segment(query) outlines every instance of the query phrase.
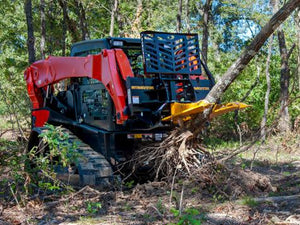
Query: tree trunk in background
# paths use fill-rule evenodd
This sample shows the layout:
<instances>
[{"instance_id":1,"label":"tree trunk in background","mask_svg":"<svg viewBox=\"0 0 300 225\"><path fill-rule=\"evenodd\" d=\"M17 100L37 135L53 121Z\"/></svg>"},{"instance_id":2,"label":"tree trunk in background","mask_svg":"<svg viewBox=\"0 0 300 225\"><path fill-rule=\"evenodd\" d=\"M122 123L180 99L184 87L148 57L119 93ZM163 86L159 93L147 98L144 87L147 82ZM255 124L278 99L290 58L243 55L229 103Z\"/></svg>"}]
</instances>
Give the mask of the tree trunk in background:
<instances>
[{"instance_id":1,"label":"tree trunk in background","mask_svg":"<svg viewBox=\"0 0 300 225\"><path fill-rule=\"evenodd\" d=\"M279 121L278 128L281 132L285 132L289 131L291 127L290 124L290 119L288 107L289 90L290 71L288 63L288 53L285 40L285 36L283 30L280 28L278 31L279 50L280 50L281 61L280 92L280 117Z\"/></svg>"},{"instance_id":2,"label":"tree trunk in background","mask_svg":"<svg viewBox=\"0 0 300 225\"><path fill-rule=\"evenodd\" d=\"M45 59L45 49L46 33L46 29L45 12L45 0L40 0L40 12L41 28L41 40L40 44L41 58L44 59Z\"/></svg>"},{"instance_id":3,"label":"tree trunk in background","mask_svg":"<svg viewBox=\"0 0 300 225\"><path fill-rule=\"evenodd\" d=\"M66 20L67 16L67 12L66 1L64 0L62 0L62 7L63 13L62 30L62 55L65 56L66 54L66 41L67 27Z\"/></svg>"},{"instance_id":4,"label":"tree trunk in background","mask_svg":"<svg viewBox=\"0 0 300 225\"><path fill-rule=\"evenodd\" d=\"M269 98L271 87L270 72L269 74L270 62L272 53L273 41L273 34L270 38L268 50L268 54L266 62L266 76L267 88L265 96L264 109L264 114L261 123L261 137L264 142L266 138L266 131L267 117L269 106Z\"/></svg>"},{"instance_id":5,"label":"tree trunk in background","mask_svg":"<svg viewBox=\"0 0 300 225\"><path fill-rule=\"evenodd\" d=\"M241 55L231 66L219 80L206 97L205 100L211 103L215 103L219 100L221 96L231 84L243 70L246 66L257 53L268 38L276 29L282 22L284 22L291 13L300 6L300 0L290 0L279 10L261 30L254 38L250 44Z\"/></svg>"},{"instance_id":6,"label":"tree trunk in background","mask_svg":"<svg viewBox=\"0 0 300 225\"><path fill-rule=\"evenodd\" d=\"M120 37L124 37L125 36L124 27L124 19L120 13L117 13L116 20L118 24L119 34Z\"/></svg>"},{"instance_id":7,"label":"tree trunk in background","mask_svg":"<svg viewBox=\"0 0 300 225\"><path fill-rule=\"evenodd\" d=\"M207 60L208 44L209 30L208 26L209 22L209 14L211 9L212 1L213 0L206 0L206 2L204 6L203 13L203 28L202 45L202 54L203 60L206 64Z\"/></svg>"},{"instance_id":8,"label":"tree trunk in background","mask_svg":"<svg viewBox=\"0 0 300 225\"><path fill-rule=\"evenodd\" d=\"M139 37L141 28L141 17L143 10L143 5L142 0L137 0L137 6L135 19L132 26L132 31L133 37Z\"/></svg>"},{"instance_id":9,"label":"tree trunk in background","mask_svg":"<svg viewBox=\"0 0 300 225\"><path fill-rule=\"evenodd\" d=\"M81 34L81 39L84 40L89 39L89 35L86 22L85 10L83 6L81 1L80 0L76 0L74 1L76 8L77 12L80 19L80 24L81 32L82 36Z\"/></svg>"},{"instance_id":10,"label":"tree trunk in background","mask_svg":"<svg viewBox=\"0 0 300 225\"><path fill-rule=\"evenodd\" d=\"M46 12L48 20L47 19L49 30L49 31L53 31L55 28L55 19L57 15L55 15L55 3L52 1L48 1L47 8L49 9ZM46 37L47 49L47 53L50 55L52 55L55 48L55 39L53 35L49 35Z\"/></svg>"},{"instance_id":11,"label":"tree trunk in background","mask_svg":"<svg viewBox=\"0 0 300 225\"><path fill-rule=\"evenodd\" d=\"M186 14L186 18L187 32L190 33L190 24L189 15L190 17L189 12L189 0L185 0L185 4Z\"/></svg>"},{"instance_id":12,"label":"tree trunk in background","mask_svg":"<svg viewBox=\"0 0 300 225\"><path fill-rule=\"evenodd\" d=\"M69 1L64 0L60 0L58 1L60 6L64 11L64 6L66 11L65 17L67 26L69 31L70 31L70 35L72 36L72 41L74 42L78 42L80 40L77 29L77 23L69 17L68 12L67 14L68 10L67 3Z\"/></svg>"},{"instance_id":13,"label":"tree trunk in background","mask_svg":"<svg viewBox=\"0 0 300 225\"><path fill-rule=\"evenodd\" d=\"M115 19L115 15L117 11L118 5L118 0L114 0L114 4L112 8L111 15L111 20L110 27L109 36L111 36L111 38L114 34L114 27Z\"/></svg>"},{"instance_id":14,"label":"tree trunk in background","mask_svg":"<svg viewBox=\"0 0 300 225\"><path fill-rule=\"evenodd\" d=\"M181 32L182 25L181 21L182 13L182 0L179 0L178 3L178 12L176 17L177 21L176 26L178 34L180 32Z\"/></svg>"},{"instance_id":15,"label":"tree trunk in background","mask_svg":"<svg viewBox=\"0 0 300 225\"><path fill-rule=\"evenodd\" d=\"M281 60L280 81L280 106L278 128L280 132L285 132L290 130L290 120L288 108L288 101L289 95L288 91L289 87L290 71L288 63L288 51L286 45L285 36L281 26L278 29L277 35L279 44L279 48ZM274 0L274 8L276 11L279 7L279 0Z\"/></svg>"},{"instance_id":16,"label":"tree trunk in background","mask_svg":"<svg viewBox=\"0 0 300 225\"><path fill-rule=\"evenodd\" d=\"M300 8L299 8L297 13L295 21L296 25L297 37L298 54L297 59L297 71L298 77L297 75L298 83L298 91L300 91Z\"/></svg>"},{"instance_id":17,"label":"tree trunk in background","mask_svg":"<svg viewBox=\"0 0 300 225\"><path fill-rule=\"evenodd\" d=\"M27 40L28 54L29 58L29 62L30 64L34 62L35 60L35 46L34 48L35 41L33 25L32 10L32 5L31 0L26 0L24 6L25 13L26 17L27 27L27 33L28 35Z\"/></svg>"}]
</instances>

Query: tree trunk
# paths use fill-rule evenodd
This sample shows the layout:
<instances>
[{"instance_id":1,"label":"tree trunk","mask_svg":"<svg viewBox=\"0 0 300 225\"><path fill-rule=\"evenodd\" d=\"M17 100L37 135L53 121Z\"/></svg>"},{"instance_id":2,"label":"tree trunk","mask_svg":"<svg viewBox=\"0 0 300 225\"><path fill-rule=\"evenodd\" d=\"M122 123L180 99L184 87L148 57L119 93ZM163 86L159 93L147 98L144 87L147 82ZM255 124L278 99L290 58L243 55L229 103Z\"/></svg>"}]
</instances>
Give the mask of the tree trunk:
<instances>
[{"instance_id":1,"label":"tree trunk","mask_svg":"<svg viewBox=\"0 0 300 225\"><path fill-rule=\"evenodd\" d=\"M182 24L181 25L182 10L182 0L179 0L178 3L178 12L176 17L177 21L176 26L177 24L176 28L177 26L177 31L178 33L181 32Z\"/></svg>"},{"instance_id":2,"label":"tree trunk","mask_svg":"<svg viewBox=\"0 0 300 225\"><path fill-rule=\"evenodd\" d=\"M46 29L45 12L45 0L40 0L40 11L41 27L41 40L40 44L41 58L44 59L45 59L45 47L46 33Z\"/></svg>"},{"instance_id":3,"label":"tree trunk","mask_svg":"<svg viewBox=\"0 0 300 225\"><path fill-rule=\"evenodd\" d=\"M54 2L52 1L48 1L48 10L46 12L48 20L46 21L48 22L49 30L52 31L54 30L56 25L55 22L56 16L54 11L56 6ZM50 35L46 36L46 42L48 46L47 51L48 54L51 55L53 54L53 50L55 49L55 39L53 35Z\"/></svg>"},{"instance_id":4,"label":"tree trunk","mask_svg":"<svg viewBox=\"0 0 300 225\"><path fill-rule=\"evenodd\" d=\"M286 132L290 130L290 118L288 108L288 101L289 95L288 88L289 90L290 71L288 63L288 54L286 45L284 32L283 32L281 28L278 31L278 36L279 46L281 58L280 87L280 117L278 125L278 129L282 132Z\"/></svg>"},{"instance_id":5,"label":"tree trunk","mask_svg":"<svg viewBox=\"0 0 300 225\"><path fill-rule=\"evenodd\" d=\"M137 6L135 19L133 23L132 28L133 37L139 37L141 26L141 17L143 9L143 7L142 0L137 0Z\"/></svg>"},{"instance_id":6,"label":"tree trunk","mask_svg":"<svg viewBox=\"0 0 300 225\"><path fill-rule=\"evenodd\" d=\"M26 17L27 25L27 33L28 35L27 40L28 54L29 58L29 62L30 64L34 62L35 60L35 46L34 48L35 43L34 30L33 26L32 9L32 4L31 0L26 0L24 6L25 13Z\"/></svg>"},{"instance_id":7,"label":"tree trunk","mask_svg":"<svg viewBox=\"0 0 300 225\"><path fill-rule=\"evenodd\" d=\"M111 12L111 20L110 27L109 36L111 36L112 37L114 33L114 27L115 19L115 15L117 11L118 5L118 0L114 0L114 4Z\"/></svg>"},{"instance_id":8,"label":"tree trunk","mask_svg":"<svg viewBox=\"0 0 300 225\"><path fill-rule=\"evenodd\" d=\"M78 42L80 40L77 29L77 25L76 22L69 17L68 13L65 14L66 23L68 28L68 30L69 30L72 37L72 41L74 42ZM59 0L58 2L62 9L64 9L65 6L66 13L68 10L67 3L67 1L65 0Z\"/></svg>"},{"instance_id":9,"label":"tree trunk","mask_svg":"<svg viewBox=\"0 0 300 225\"><path fill-rule=\"evenodd\" d=\"M86 21L85 10L83 6L81 1L79 0L75 0L75 4L78 15L80 19L80 24L81 32L82 36L81 34L81 39L84 40L88 39L89 37Z\"/></svg>"},{"instance_id":10,"label":"tree trunk","mask_svg":"<svg viewBox=\"0 0 300 225\"><path fill-rule=\"evenodd\" d=\"M63 13L62 30L62 55L65 56L66 54L66 42L67 26L67 10L66 1L64 0L62 0L62 7Z\"/></svg>"},{"instance_id":11,"label":"tree trunk","mask_svg":"<svg viewBox=\"0 0 300 225\"><path fill-rule=\"evenodd\" d=\"M219 100L221 96L231 84L243 70L246 66L257 53L268 38L276 29L282 22L284 22L291 13L300 6L300 0L290 0L279 10L261 30L254 38L250 44L241 55L231 66L225 73L212 89L207 96L205 100L211 103L215 103Z\"/></svg>"},{"instance_id":12,"label":"tree trunk","mask_svg":"<svg viewBox=\"0 0 300 225\"><path fill-rule=\"evenodd\" d=\"M299 7L295 21L296 24L297 38L298 53L297 60L297 71L298 77L297 75L298 83L298 91L300 91L300 9Z\"/></svg>"},{"instance_id":13,"label":"tree trunk","mask_svg":"<svg viewBox=\"0 0 300 225\"><path fill-rule=\"evenodd\" d=\"M280 55L281 59L280 81L280 108L279 115L280 115L279 119L278 128L280 132L285 132L290 130L290 119L288 109L288 102L289 94L288 92L290 75L290 71L288 63L288 53L286 45L285 36L281 26L279 26L277 34L278 38ZM279 6L279 0L274 0L274 9L278 10Z\"/></svg>"},{"instance_id":14,"label":"tree trunk","mask_svg":"<svg viewBox=\"0 0 300 225\"><path fill-rule=\"evenodd\" d=\"M261 123L261 137L264 142L266 138L266 132L267 116L269 108L269 98L271 87L270 72L269 74L270 62L272 53L273 41L273 34L270 38L268 50L268 54L266 62L266 76L267 88L265 96L264 109L264 114Z\"/></svg>"},{"instance_id":15,"label":"tree trunk","mask_svg":"<svg viewBox=\"0 0 300 225\"><path fill-rule=\"evenodd\" d=\"M209 30L208 26L209 22L209 13L211 9L212 1L213 0L206 0L206 2L204 6L203 13L203 28L202 45L202 54L203 60L206 64L207 60L208 44Z\"/></svg>"},{"instance_id":16,"label":"tree trunk","mask_svg":"<svg viewBox=\"0 0 300 225\"><path fill-rule=\"evenodd\" d=\"M190 17L189 12L189 0L185 0L185 4L186 14L186 20L187 32L190 33L190 24L189 15Z\"/></svg>"}]
</instances>

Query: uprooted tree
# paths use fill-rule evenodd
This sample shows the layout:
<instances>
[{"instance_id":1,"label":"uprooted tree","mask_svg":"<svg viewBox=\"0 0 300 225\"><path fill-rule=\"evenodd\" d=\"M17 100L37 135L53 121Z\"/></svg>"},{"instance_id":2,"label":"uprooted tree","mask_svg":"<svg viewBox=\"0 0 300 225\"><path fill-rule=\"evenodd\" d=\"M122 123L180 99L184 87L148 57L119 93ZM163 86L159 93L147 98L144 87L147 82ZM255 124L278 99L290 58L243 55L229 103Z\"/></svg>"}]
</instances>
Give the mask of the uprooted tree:
<instances>
[{"instance_id":1,"label":"uprooted tree","mask_svg":"<svg viewBox=\"0 0 300 225\"><path fill-rule=\"evenodd\" d=\"M161 143L157 146L152 146L144 149L138 152L136 158L138 162L148 161L149 162L153 161L156 177L160 174L170 177L178 170L182 171L187 174L191 175L194 169L200 168L203 163L203 159L207 159L207 162L212 163L210 154L199 144L198 138L209 119L209 115L212 109L212 106L202 114L198 114L188 121L185 122L179 121L180 126L173 130L169 136ZM213 105L219 100L222 95L238 76L258 52L270 35L290 16L292 12L300 6L300 0L290 0L276 13L272 17L269 21L254 38L251 43L218 81L206 97L205 100Z\"/></svg>"}]
</instances>

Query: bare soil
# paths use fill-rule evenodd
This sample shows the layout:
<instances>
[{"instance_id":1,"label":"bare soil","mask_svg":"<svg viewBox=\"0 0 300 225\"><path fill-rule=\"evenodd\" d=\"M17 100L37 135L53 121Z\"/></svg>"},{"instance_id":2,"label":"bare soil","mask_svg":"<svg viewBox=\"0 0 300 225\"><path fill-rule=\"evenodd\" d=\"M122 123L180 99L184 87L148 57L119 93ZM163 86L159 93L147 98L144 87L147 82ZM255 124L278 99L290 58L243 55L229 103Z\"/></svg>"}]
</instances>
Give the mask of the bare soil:
<instances>
[{"instance_id":1,"label":"bare soil","mask_svg":"<svg viewBox=\"0 0 300 225\"><path fill-rule=\"evenodd\" d=\"M101 191L91 187L87 187L68 194L58 196L54 194L50 195L31 196L31 199L27 200L26 206L22 206L20 201L18 205L14 199L0 199L0 224L59 224L63 225L98 224L178 224L210 224L273 224L281 225L289 224L300 224L300 148L299 133L286 139L270 139L266 145L255 146L246 153L238 156L228 163L225 176L215 177L219 182L213 182L207 173L207 180L203 180L203 174L195 174L194 178L187 179L183 178L179 179L174 183L161 181L134 185L132 188L130 182L120 187L115 187L108 191ZM173 209L181 211L181 216L177 215ZM202 182L200 182L197 176L201 176Z\"/></svg>"}]
</instances>

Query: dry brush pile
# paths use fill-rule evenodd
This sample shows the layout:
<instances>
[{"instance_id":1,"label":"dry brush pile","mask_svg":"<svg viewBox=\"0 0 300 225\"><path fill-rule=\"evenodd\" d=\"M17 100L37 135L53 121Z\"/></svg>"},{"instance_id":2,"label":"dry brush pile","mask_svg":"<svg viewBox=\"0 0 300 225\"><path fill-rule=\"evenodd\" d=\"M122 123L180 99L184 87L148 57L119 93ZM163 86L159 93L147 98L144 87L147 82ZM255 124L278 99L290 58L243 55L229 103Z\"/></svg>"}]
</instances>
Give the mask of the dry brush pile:
<instances>
[{"instance_id":1,"label":"dry brush pile","mask_svg":"<svg viewBox=\"0 0 300 225\"><path fill-rule=\"evenodd\" d=\"M176 180L184 179L196 183L203 188L212 188L216 191L222 193L227 197L232 196L236 197L245 194L250 190L257 192L262 192L275 190L268 178L249 170L245 171L241 168L226 162L226 159L231 158L230 153L226 155L222 155L215 156L203 145L201 136L207 120L200 119L187 122L182 126L177 127L176 129L172 130L168 137L160 143L145 147L136 152L133 158L134 164L134 168L147 164L151 165L153 174L156 180L164 180L170 183ZM235 150L232 154L236 154Z\"/></svg>"}]
</instances>

